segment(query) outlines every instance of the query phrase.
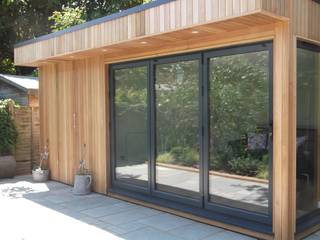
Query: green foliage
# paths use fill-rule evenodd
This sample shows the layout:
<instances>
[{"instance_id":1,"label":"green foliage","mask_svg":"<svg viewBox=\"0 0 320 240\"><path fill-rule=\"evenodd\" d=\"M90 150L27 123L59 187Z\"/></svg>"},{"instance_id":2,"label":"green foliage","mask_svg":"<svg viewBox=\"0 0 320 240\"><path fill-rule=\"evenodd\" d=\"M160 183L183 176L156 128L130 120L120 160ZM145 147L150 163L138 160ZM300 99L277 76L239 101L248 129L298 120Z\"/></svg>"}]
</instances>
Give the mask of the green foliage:
<instances>
[{"instance_id":1,"label":"green foliage","mask_svg":"<svg viewBox=\"0 0 320 240\"><path fill-rule=\"evenodd\" d=\"M80 24L85 22L85 10L82 6L82 8L78 7L73 8L71 7L63 7L62 11L54 11L52 15L48 18L49 20L54 22L54 23L51 27L52 31L54 32L68 28L75 25Z\"/></svg>"},{"instance_id":2,"label":"green foliage","mask_svg":"<svg viewBox=\"0 0 320 240\"><path fill-rule=\"evenodd\" d=\"M238 157L233 159L228 162L230 166L230 169L232 172L233 173L241 175L250 176L256 176L261 163L260 159L254 158L250 156L246 156L248 157Z\"/></svg>"},{"instance_id":3,"label":"green foliage","mask_svg":"<svg viewBox=\"0 0 320 240\"><path fill-rule=\"evenodd\" d=\"M169 163L174 163L174 158L171 153L165 152L167 153L163 153L159 155L158 154L157 161L157 162L162 163L166 163L171 164Z\"/></svg>"},{"instance_id":4,"label":"green foliage","mask_svg":"<svg viewBox=\"0 0 320 240\"><path fill-rule=\"evenodd\" d=\"M235 55L212 59L210 66L211 71L209 95L210 101L209 109L210 113L210 170L218 171L245 176L259 177L264 179L268 177L268 162L264 158L268 155L266 150L254 152L248 150L247 134L267 134L269 107L268 72L268 56L265 51L244 55ZM198 80L199 65L197 61L187 61L174 64L162 64L157 66L156 77L156 121L158 162L194 167L199 164L199 99ZM117 121L126 119L130 119L130 128L136 122L145 122L147 117L147 70L144 66L127 69L117 70L115 75L116 79L116 107ZM122 134L126 134L126 129L121 129ZM143 129L134 129L138 131L146 131Z\"/></svg>"},{"instance_id":5,"label":"green foliage","mask_svg":"<svg viewBox=\"0 0 320 240\"><path fill-rule=\"evenodd\" d=\"M49 1L33 0L4 0L0 2L0 73L14 73L24 75L30 75L34 69L25 67L14 67L15 71L13 71L13 65L8 63L13 62L13 46L15 43L30 39L47 34L51 31L52 21L48 19L56 11L63 14L63 9L67 8L78 9L84 9L85 14L85 18L79 19L77 14L73 15L67 18L68 14L63 16L57 27L60 29L82 22L80 20L86 21L94 19L145 3L145 0L99 0L95 1L89 0L81 0L77 1L71 0L53 0ZM75 19L70 19L74 15Z\"/></svg>"},{"instance_id":6,"label":"green foliage","mask_svg":"<svg viewBox=\"0 0 320 240\"><path fill-rule=\"evenodd\" d=\"M0 73L11 74L16 74L16 70L13 62L12 59L8 58L5 58L0 61Z\"/></svg>"},{"instance_id":7,"label":"green foliage","mask_svg":"<svg viewBox=\"0 0 320 240\"><path fill-rule=\"evenodd\" d=\"M15 148L17 141L18 134L15 125L14 121L9 110L9 105L12 100L8 99L6 100L0 100L0 156L10 155L14 153Z\"/></svg>"},{"instance_id":8,"label":"green foliage","mask_svg":"<svg viewBox=\"0 0 320 240\"><path fill-rule=\"evenodd\" d=\"M199 164L199 153L193 149L191 148L177 146L172 148L170 152L166 152L161 154L157 157L157 162L162 163L166 163L179 165L189 167L194 167Z\"/></svg>"}]
</instances>

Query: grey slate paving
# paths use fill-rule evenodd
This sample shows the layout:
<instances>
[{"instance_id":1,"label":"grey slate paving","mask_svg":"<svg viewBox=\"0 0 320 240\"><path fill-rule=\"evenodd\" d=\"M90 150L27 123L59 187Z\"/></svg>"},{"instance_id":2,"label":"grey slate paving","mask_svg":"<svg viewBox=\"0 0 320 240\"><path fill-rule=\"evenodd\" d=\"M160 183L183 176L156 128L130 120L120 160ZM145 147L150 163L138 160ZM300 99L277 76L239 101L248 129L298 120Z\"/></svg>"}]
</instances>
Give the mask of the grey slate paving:
<instances>
[{"instance_id":1,"label":"grey slate paving","mask_svg":"<svg viewBox=\"0 0 320 240\"><path fill-rule=\"evenodd\" d=\"M80 212L91 217L99 218L104 216L116 214L121 212L125 212L126 210L119 207L117 207L113 205L109 206L103 206L92 208L91 208Z\"/></svg>"},{"instance_id":2,"label":"grey slate paving","mask_svg":"<svg viewBox=\"0 0 320 240\"><path fill-rule=\"evenodd\" d=\"M222 231L218 233L213 235L206 238L203 239L205 240L254 240L254 238L253 238L236 233L228 231Z\"/></svg>"},{"instance_id":3,"label":"grey slate paving","mask_svg":"<svg viewBox=\"0 0 320 240\"><path fill-rule=\"evenodd\" d=\"M179 237L177 237L166 232L151 228L152 227L148 227L135 231L131 232L122 236L124 238L122 239L131 240L183 240L183 238Z\"/></svg>"},{"instance_id":4,"label":"grey slate paving","mask_svg":"<svg viewBox=\"0 0 320 240\"><path fill-rule=\"evenodd\" d=\"M36 212L39 216L44 215L50 215L50 224L42 225L44 233L50 229L55 228L50 239L63 239L64 235L74 236L75 233L79 233L78 239L88 239L84 234L98 234L96 240L164 240L253 240L253 238L189 220L184 218L141 206L119 200L95 193L85 196L73 196L71 187L57 182L50 181L45 184L41 184L33 183L30 176L20 176L13 179L0 180L0 208L2 215L5 210L11 215L14 214L16 209L23 208L24 205L33 207L32 212ZM0 218L0 223L4 230L14 224L17 229L17 219L30 219L30 213L21 211L17 217L12 217L12 221L15 221L10 224L6 217ZM12 239L19 239L38 240L38 238L32 238L32 233L39 234L34 229L21 227L20 232L8 232L11 234L19 234ZM320 240L320 231L306 238L306 240ZM34 218L31 226L38 226L42 224L43 218ZM62 222L66 222L71 225L64 226ZM9 239L0 235L0 239ZM26 220L21 220L21 223L25 224ZM6 221L1 222L1 219L6 219ZM71 227L70 232L65 232Z\"/></svg>"},{"instance_id":5,"label":"grey slate paving","mask_svg":"<svg viewBox=\"0 0 320 240\"><path fill-rule=\"evenodd\" d=\"M193 221L180 217L165 213L157 215L148 218L144 218L138 221L140 223L156 228L160 230L167 231L183 226L193 223Z\"/></svg>"},{"instance_id":6,"label":"grey slate paving","mask_svg":"<svg viewBox=\"0 0 320 240\"><path fill-rule=\"evenodd\" d=\"M199 240L212 235L216 233L224 231L223 229L199 223L196 223L194 222L188 225L184 225L180 227L170 230L169 233L170 233L177 236L184 236L185 239L190 240Z\"/></svg>"},{"instance_id":7,"label":"grey slate paving","mask_svg":"<svg viewBox=\"0 0 320 240\"><path fill-rule=\"evenodd\" d=\"M147 216L139 211L140 210L133 210L127 211L115 214L109 215L98 219L101 221L113 224L114 225L120 225L136 221L143 219L145 219Z\"/></svg>"},{"instance_id":8,"label":"grey slate paving","mask_svg":"<svg viewBox=\"0 0 320 240\"><path fill-rule=\"evenodd\" d=\"M304 239L306 240L320 240L320 236L315 234L314 234L310 236L306 238Z\"/></svg>"}]
</instances>

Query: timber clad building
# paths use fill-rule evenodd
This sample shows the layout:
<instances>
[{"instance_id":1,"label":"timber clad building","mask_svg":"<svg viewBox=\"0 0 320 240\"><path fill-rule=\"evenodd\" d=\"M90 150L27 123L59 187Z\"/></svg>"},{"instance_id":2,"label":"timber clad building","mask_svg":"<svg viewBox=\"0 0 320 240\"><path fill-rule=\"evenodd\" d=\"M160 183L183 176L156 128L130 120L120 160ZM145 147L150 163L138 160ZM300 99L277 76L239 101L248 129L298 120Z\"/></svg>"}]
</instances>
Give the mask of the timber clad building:
<instances>
[{"instance_id":1,"label":"timber clad building","mask_svg":"<svg viewBox=\"0 0 320 240\"><path fill-rule=\"evenodd\" d=\"M82 146L86 144L86 165L94 174L94 191L142 204L263 239L300 239L320 228L320 101L319 97L320 77L320 2L312 0L160 0L15 45L15 65L39 67L40 72L41 145L49 141L51 178L71 185L83 150Z\"/></svg>"}]
</instances>

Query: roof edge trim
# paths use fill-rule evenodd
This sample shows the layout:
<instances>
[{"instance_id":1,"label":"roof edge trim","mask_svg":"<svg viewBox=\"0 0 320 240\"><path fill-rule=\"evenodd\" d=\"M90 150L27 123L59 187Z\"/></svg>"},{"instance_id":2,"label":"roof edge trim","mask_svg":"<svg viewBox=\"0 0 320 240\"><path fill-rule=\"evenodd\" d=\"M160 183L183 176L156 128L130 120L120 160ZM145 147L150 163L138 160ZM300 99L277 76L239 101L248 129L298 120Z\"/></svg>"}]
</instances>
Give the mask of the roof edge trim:
<instances>
[{"instance_id":1,"label":"roof edge trim","mask_svg":"<svg viewBox=\"0 0 320 240\"><path fill-rule=\"evenodd\" d=\"M122 17L126 16L146 10L152 8L171 2L176 0L158 0L145 4L139 5L135 7L127 9L123 11L92 20L78 25L73 26L69 28L55 32L32 39L20 42L15 44L14 47L15 48L21 47L30 44L46 40L63 35L64 34L73 32L87 28L96 25L116 19Z\"/></svg>"}]
</instances>

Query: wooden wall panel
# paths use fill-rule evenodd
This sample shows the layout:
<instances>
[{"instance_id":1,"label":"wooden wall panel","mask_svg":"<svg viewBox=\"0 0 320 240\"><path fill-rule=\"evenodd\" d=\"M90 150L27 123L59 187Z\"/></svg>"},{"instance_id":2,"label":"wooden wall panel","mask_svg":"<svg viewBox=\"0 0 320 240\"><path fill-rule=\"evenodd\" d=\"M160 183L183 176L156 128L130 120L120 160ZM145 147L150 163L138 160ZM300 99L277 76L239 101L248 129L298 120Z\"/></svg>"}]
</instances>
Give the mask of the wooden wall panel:
<instances>
[{"instance_id":1,"label":"wooden wall panel","mask_svg":"<svg viewBox=\"0 0 320 240\"><path fill-rule=\"evenodd\" d=\"M74 179L74 175L78 168L83 144L87 144L86 151L86 167L93 172L94 180L94 191L102 193L106 193L107 134L106 133L107 126L106 117L106 90L103 60L98 57L77 61L71 61L48 65L40 67L40 82L41 146L43 146L48 139L50 155L49 164L51 174L51 178L68 184L73 184Z\"/></svg>"},{"instance_id":2,"label":"wooden wall panel","mask_svg":"<svg viewBox=\"0 0 320 240\"><path fill-rule=\"evenodd\" d=\"M76 119L76 153L77 159L80 159L83 149L83 145L86 144L86 163L88 168L93 172L94 180L94 190L98 192L105 193L107 184L106 174L107 156L107 136L106 103L106 84L104 66L102 59L96 57L77 61L74 64L75 93Z\"/></svg>"},{"instance_id":3,"label":"wooden wall panel","mask_svg":"<svg viewBox=\"0 0 320 240\"><path fill-rule=\"evenodd\" d=\"M281 16L289 17L290 15L290 8L289 10L290 2L293 0L261 0L262 2L262 8L265 10ZM301 0L297 0L299 1Z\"/></svg>"},{"instance_id":4,"label":"wooden wall panel","mask_svg":"<svg viewBox=\"0 0 320 240\"><path fill-rule=\"evenodd\" d=\"M40 145L42 150L45 145L48 141L50 155L49 160L50 175L52 180L59 180L59 146L58 142L59 138L58 133L58 113L57 90L57 77L56 66L53 64L48 64L48 65L40 67L39 72L39 80L40 78L39 87L40 115Z\"/></svg>"},{"instance_id":5,"label":"wooden wall panel","mask_svg":"<svg viewBox=\"0 0 320 240\"><path fill-rule=\"evenodd\" d=\"M289 239L294 239L295 235L296 215L296 124L296 56L295 52L296 40L293 33L293 26L289 22L277 24L275 31L274 48L274 63L273 110L274 114L273 125L273 149L274 153L273 158L273 225L276 240Z\"/></svg>"},{"instance_id":6,"label":"wooden wall panel","mask_svg":"<svg viewBox=\"0 0 320 240\"><path fill-rule=\"evenodd\" d=\"M48 39L15 48L15 64L20 65L32 65L39 61L58 56L62 56L80 51L85 51L126 41L137 39L151 35L159 34L190 27L209 22L218 21L256 12L262 10L262 2L267 0L177 0L135 13L85 28Z\"/></svg>"},{"instance_id":7,"label":"wooden wall panel","mask_svg":"<svg viewBox=\"0 0 320 240\"><path fill-rule=\"evenodd\" d=\"M69 183L73 183L74 170L75 166L74 149L74 138L75 127L73 122L74 120L74 93L73 66L72 62L65 62L57 64L57 94L58 130L57 128L59 139L58 145L59 151L59 178L62 182Z\"/></svg>"},{"instance_id":8,"label":"wooden wall panel","mask_svg":"<svg viewBox=\"0 0 320 240\"><path fill-rule=\"evenodd\" d=\"M274 226L275 239L293 239L295 219L295 206L294 171L292 157L295 152L294 121L289 120L295 116L294 88L295 84L292 71L294 63L292 52L294 49L292 27L289 22L283 22L244 28L220 34L213 38L201 39L206 44L201 46L196 39L188 41L187 45L182 49L177 45L167 45L164 53L157 49L151 52L141 50L140 54L127 52L121 56L113 56L109 59L98 57L88 58L45 65L40 68L41 131L42 146L47 138L50 144L50 166L53 179L72 184L72 177L78 165L83 144L87 144L87 167L94 173L94 191L105 193L107 189L107 165L109 161L108 136L108 83L105 79L104 61L126 61L130 58L144 58L159 54L169 54L175 52L190 51L201 48L212 48L274 38L274 143L274 164L273 168L274 184L273 194ZM186 24L187 15L181 14L158 28L146 23L145 31L159 31L168 27ZM160 18L165 11L171 12L170 8L161 10L158 8L145 13L146 20ZM243 7L255 7L248 1L240 1L236 3L232 0L233 12L241 12ZM190 2L186 0L171 2L170 6L180 6L178 11L185 11ZM216 16L224 12L206 12L206 19ZM113 28L107 28L103 31L111 31L117 34L117 23L113 23ZM203 4L214 3L206 0L193 7L201 9ZM135 25L131 25L128 34L136 32ZM227 1L226 8L231 5L231 1ZM75 151L71 155L68 146ZM197 21L202 21L199 14ZM75 122L73 122L73 114L75 114ZM131 21L129 17L125 21ZM222 26L217 24L217 28Z\"/></svg>"},{"instance_id":9,"label":"wooden wall panel","mask_svg":"<svg viewBox=\"0 0 320 240\"><path fill-rule=\"evenodd\" d=\"M320 41L320 29L319 25L320 21L320 4L312 0L293 0L294 4L294 15L293 24L295 27L295 34L301 37L316 41Z\"/></svg>"}]
</instances>

